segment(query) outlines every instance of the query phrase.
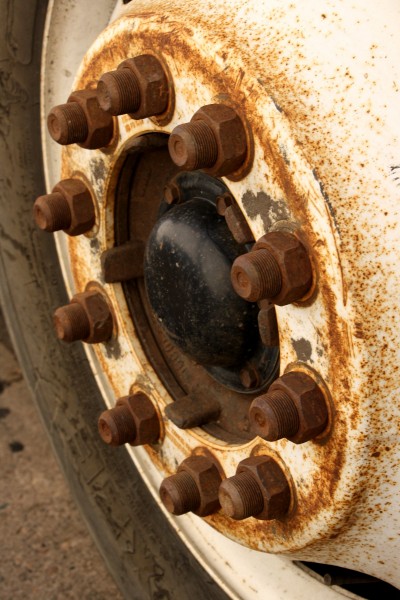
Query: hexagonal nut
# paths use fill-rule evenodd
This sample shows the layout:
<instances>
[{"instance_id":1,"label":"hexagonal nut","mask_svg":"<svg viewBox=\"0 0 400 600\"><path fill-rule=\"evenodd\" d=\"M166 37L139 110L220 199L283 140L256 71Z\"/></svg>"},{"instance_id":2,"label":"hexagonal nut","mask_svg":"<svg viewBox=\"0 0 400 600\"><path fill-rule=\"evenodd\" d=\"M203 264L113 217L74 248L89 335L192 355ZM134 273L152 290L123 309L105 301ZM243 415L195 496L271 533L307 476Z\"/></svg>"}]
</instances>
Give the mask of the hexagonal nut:
<instances>
[{"instance_id":1,"label":"hexagonal nut","mask_svg":"<svg viewBox=\"0 0 400 600\"><path fill-rule=\"evenodd\" d=\"M129 408L135 422L136 434L134 441L129 444L132 446L139 446L139 445L156 443L160 436L160 424L157 412L153 404L147 395L142 392L138 392L121 398L117 401L116 406L124 404Z\"/></svg>"},{"instance_id":2,"label":"hexagonal nut","mask_svg":"<svg viewBox=\"0 0 400 600\"><path fill-rule=\"evenodd\" d=\"M193 455L182 462L177 471L186 471L195 481L199 491L201 500L199 508L193 512L197 515L204 516L211 514L217 511L220 507L218 496L219 487L222 481L220 471L214 462L208 458L198 455Z\"/></svg>"},{"instance_id":3,"label":"hexagonal nut","mask_svg":"<svg viewBox=\"0 0 400 600\"><path fill-rule=\"evenodd\" d=\"M201 107L192 117L191 121L200 120L204 121L209 125L213 132L218 146L218 157L216 163L210 168L204 169L205 172L214 175L222 176L231 174L238 170L245 160L247 152L247 144L245 128L241 119L234 109L224 104L212 104Z\"/></svg>"},{"instance_id":4,"label":"hexagonal nut","mask_svg":"<svg viewBox=\"0 0 400 600\"><path fill-rule=\"evenodd\" d=\"M300 424L297 434L287 439L297 444L301 444L314 438L324 430L327 424L328 418L328 412L324 396L320 388L312 377L300 371L293 371L285 374L279 378L270 386L269 391L279 390L285 392L292 400L295 404L299 416Z\"/></svg>"},{"instance_id":5,"label":"hexagonal nut","mask_svg":"<svg viewBox=\"0 0 400 600\"><path fill-rule=\"evenodd\" d=\"M111 310L103 294L97 291L92 290L77 294L71 299L71 303L77 303L81 305L87 314L90 326L90 334L84 341L88 343L94 343L105 342L111 338L113 331L113 318Z\"/></svg>"},{"instance_id":6,"label":"hexagonal nut","mask_svg":"<svg viewBox=\"0 0 400 600\"><path fill-rule=\"evenodd\" d=\"M274 231L268 233L259 239L253 247L253 251L260 249L267 249L273 256L277 262L281 273L282 283L280 294L269 300L275 304L283 306L299 300L303 297L310 288L312 284L313 273L311 264L307 250L297 237L290 233L282 231Z\"/></svg>"},{"instance_id":7,"label":"hexagonal nut","mask_svg":"<svg viewBox=\"0 0 400 600\"><path fill-rule=\"evenodd\" d=\"M80 179L65 179L56 184L52 191L53 193L58 192L64 197L68 204L71 216L70 226L64 230L68 235L73 236L79 235L88 231L95 225L95 212L93 198L87 186Z\"/></svg>"},{"instance_id":8,"label":"hexagonal nut","mask_svg":"<svg viewBox=\"0 0 400 600\"><path fill-rule=\"evenodd\" d=\"M102 148L108 145L112 140L114 133L114 124L113 117L101 109L98 103L96 90L80 90L72 93L68 98L68 102L77 102L85 112L88 126L88 135L85 141L79 144L82 148L89 149L93 149Z\"/></svg>"},{"instance_id":9,"label":"hexagonal nut","mask_svg":"<svg viewBox=\"0 0 400 600\"><path fill-rule=\"evenodd\" d=\"M127 68L131 70L137 78L140 94L140 104L138 109L133 113L128 114L134 119L141 119L161 114L167 109L169 97L169 89L167 76L159 60L151 54L144 54L123 61L118 67L118 69Z\"/></svg>"},{"instance_id":10,"label":"hexagonal nut","mask_svg":"<svg viewBox=\"0 0 400 600\"><path fill-rule=\"evenodd\" d=\"M284 517L287 513L290 505L291 495L290 486L284 473L278 464L271 457L265 456L253 456L240 462L237 469L237 474L246 472L255 478L264 498L264 508L262 512L255 516L255 518L264 520L277 519Z\"/></svg>"}]
</instances>

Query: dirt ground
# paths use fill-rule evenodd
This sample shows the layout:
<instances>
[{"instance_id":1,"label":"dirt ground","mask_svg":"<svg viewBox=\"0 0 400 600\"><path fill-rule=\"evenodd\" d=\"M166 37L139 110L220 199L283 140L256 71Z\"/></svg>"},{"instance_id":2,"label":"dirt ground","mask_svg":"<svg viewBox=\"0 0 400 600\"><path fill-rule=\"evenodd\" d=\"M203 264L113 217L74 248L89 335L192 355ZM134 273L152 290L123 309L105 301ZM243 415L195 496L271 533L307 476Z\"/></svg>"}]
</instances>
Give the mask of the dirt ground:
<instances>
[{"instance_id":1,"label":"dirt ground","mask_svg":"<svg viewBox=\"0 0 400 600\"><path fill-rule=\"evenodd\" d=\"M0 600L63 600L76 599L85 600L122 599L86 529L54 457L45 433L12 351L0 313L0 559Z\"/></svg>"}]
</instances>

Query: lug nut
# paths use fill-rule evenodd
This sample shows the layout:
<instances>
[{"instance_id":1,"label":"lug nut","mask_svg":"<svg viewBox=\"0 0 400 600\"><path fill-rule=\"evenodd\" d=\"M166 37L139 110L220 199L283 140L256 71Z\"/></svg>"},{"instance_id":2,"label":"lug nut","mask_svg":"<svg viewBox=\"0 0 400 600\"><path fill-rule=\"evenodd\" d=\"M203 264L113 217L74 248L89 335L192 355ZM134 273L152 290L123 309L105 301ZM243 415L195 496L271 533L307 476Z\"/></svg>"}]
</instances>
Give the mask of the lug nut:
<instances>
[{"instance_id":1,"label":"lug nut","mask_svg":"<svg viewBox=\"0 0 400 600\"><path fill-rule=\"evenodd\" d=\"M199 455L195 455L184 460L179 467L177 473L164 479L160 487L160 498L167 510L174 515L180 515L189 512L193 512L200 516L205 516L216 512L220 507L218 499L218 490L222 480L220 471L215 460Z\"/></svg>"},{"instance_id":2,"label":"lug nut","mask_svg":"<svg viewBox=\"0 0 400 600\"><path fill-rule=\"evenodd\" d=\"M174 475L165 479L160 488L160 497L165 507L171 514L180 515L195 511L199 506L201 501L200 497L200 493L195 481L191 475L183 470Z\"/></svg>"},{"instance_id":3,"label":"lug nut","mask_svg":"<svg viewBox=\"0 0 400 600\"><path fill-rule=\"evenodd\" d=\"M79 340L86 340L90 334L90 324L88 315L83 306L75 302L57 309L54 314L54 322L57 338L68 343Z\"/></svg>"},{"instance_id":4,"label":"lug nut","mask_svg":"<svg viewBox=\"0 0 400 600\"><path fill-rule=\"evenodd\" d=\"M250 473L242 472L224 481L220 488L219 495L220 502L223 512L228 516L236 520L241 520L251 516L255 516L261 513L264 507L264 498L259 485L257 481Z\"/></svg>"},{"instance_id":5,"label":"lug nut","mask_svg":"<svg viewBox=\"0 0 400 600\"><path fill-rule=\"evenodd\" d=\"M132 241L105 251L101 256L101 264L104 279L106 283L113 283L126 281L142 277L144 269L143 265L144 255L144 244L139 241Z\"/></svg>"},{"instance_id":6,"label":"lug nut","mask_svg":"<svg viewBox=\"0 0 400 600\"><path fill-rule=\"evenodd\" d=\"M98 423L99 431L100 435L104 442L112 446L119 446L128 443L133 446L156 443L160 435L160 424L156 409L147 395L141 392L121 398L117 402L115 407L105 411L100 415Z\"/></svg>"},{"instance_id":7,"label":"lug nut","mask_svg":"<svg viewBox=\"0 0 400 600\"><path fill-rule=\"evenodd\" d=\"M101 148L107 146L110 142L113 136L114 130L112 116L101 109L98 103L96 92L93 90L79 90L71 94L67 103L53 107L48 115L47 124L50 135L57 142L62 145L69 145L75 143L79 144L82 148L92 149Z\"/></svg>"},{"instance_id":8,"label":"lug nut","mask_svg":"<svg viewBox=\"0 0 400 600\"><path fill-rule=\"evenodd\" d=\"M111 311L103 294L97 291L88 291L76 295L72 297L70 304L57 309L54 314L54 325L58 339L62 340L68 343L81 340L87 343L94 343L105 342L111 338L113 330L113 319Z\"/></svg>"},{"instance_id":9,"label":"lug nut","mask_svg":"<svg viewBox=\"0 0 400 600\"><path fill-rule=\"evenodd\" d=\"M249 253L241 255L234 261L231 272L231 280L236 293L243 298L251 302L267 299L274 304L285 305L301 299L311 286L312 280L312 267L305 247L294 235L286 232L270 232L257 241Z\"/></svg>"},{"instance_id":10,"label":"lug nut","mask_svg":"<svg viewBox=\"0 0 400 600\"><path fill-rule=\"evenodd\" d=\"M243 386L247 389L252 389L257 387L260 383L260 376L258 371L256 367L252 364L248 364L240 371L239 376L241 382Z\"/></svg>"},{"instance_id":11,"label":"lug nut","mask_svg":"<svg viewBox=\"0 0 400 600\"><path fill-rule=\"evenodd\" d=\"M229 206L231 206L234 202L234 200L231 194L227 192L217 197L216 201L216 205L217 213L221 216L225 216L226 211Z\"/></svg>"},{"instance_id":12,"label":"lug nut","mask_svg":"<svg viewBox=\"0 0 400 600\"><path fill-rule=\"evenodd\" d=\"M68 145L74 143L83 143L86 139L88 135L88 125L85 113L81 106L76 102L70 102L53 107L49 114L47 121L48 130L52 138L58 143L62 145Z\"/></svg>"},{"instance_id":13,"label":"lug nut","mask_svg":"<svg viewBox=\"0 0 400 600\"><path fill-rule=\"evenodd\" d=\"M171 205L175 204L179 204L181 200L181 196L182 196L180 187L175 181L171 181L165 186L164 191L164 199L167 204Z\"/></svg>"},{"instance_id":14,"label":"lug nut","mask_svg":"<svg viewBox=\"0 0 400 600\"><path fill-rule=\"evenodd\" d=\"M241 520L252 516L258 519L267 520L285 517L290 505L290 488L285 475L280 467L272 458L265 456L254 456L240 462L235 476L229 478L222 482L219 491L219 498L222 510L226 515L236 520Z\"/></svg>"},{"instance_id":15,"label":"lug nut","mask_svg":"<svg viewBox=\"0 0 400 600\"><path fill-rule=\"evenodd\" d=\"M266 250L262 249L255 252L250 252L240 256L234 261L231 272L232 285L238 295L247 300L252 302L260 300L262 298L273 298L279 294L282 285L281 276L278 264L272 255Z\"/></svg>"},{"instance_id":16,"label":"lug nut","mask_svg":"<svg viewBox=\"0 0 400 600\"><path fill-rule=\"evenodd\" d=\"M328 413L324 397L319 387L313 379L305 373L292 371L277 379L270 387L267 393L258 397L252 402L249 413L249 417L252 430L261 437L269 441L274 441L284 438L298 444L311 440L325 429L328 418Z\"/></svg>"},{"instance_id":17,"label":"lug nut","mask_svg":"<svg viewBox=\"0 0 400 600\"><path fill-rule=\"evenodd\" d=\"M99 80L97 88L97 95L99 103L102 109L112 115L116 116L128 113L133 119L141 119L161 114L167 109L169 92L168 87L168 80L160 62L152 55L141 55L126 60L118 66L117 70L105 73Z\"/></svg>"},{"instance_id":18,"label":"lug nut","mask_svg":"<svg viewBox=\"0 0 400 600\"><path fill-rule=\"evenodd\" d=\"M220 104L205 105L197 111L189 123L178 125L171 133L168 146L171 158L177 166L185 170L205 169L208 173L221 176L230 174L239 169L245 159L247 152L246 136L244 126L239 116L231 107Z\"/></svg>"},{"instance_id":19,"label":"lug nut","mask_svg":"<svg viewBox=\"0 0 400 600\"><path fill-rule=\"evenodd\" d=\"M218 154L218 146L216 138L210 126L205 121L196 121L186 124L180 125L175 128L170 136L169 145L169 149L171 157L177 166L189 171L201 168L209 168L213 166L217 160Z\"/></svg>"},{"instance_id":20,"label":"lug nut","mask_svg":"<svg viewBox=\"0 0 400 600\"><path fill-rule=\"evenodd\" d=\"M34 203L33 212L34 219L38 227L43 230L49 232L64 230L67 234L72 236L79 235L88 231L95 225L95 213L93 201L90 191L83 182L77 179L67 179L59 182L54 188L51 194L38 197Z\"/></svg>"}]
</instances>

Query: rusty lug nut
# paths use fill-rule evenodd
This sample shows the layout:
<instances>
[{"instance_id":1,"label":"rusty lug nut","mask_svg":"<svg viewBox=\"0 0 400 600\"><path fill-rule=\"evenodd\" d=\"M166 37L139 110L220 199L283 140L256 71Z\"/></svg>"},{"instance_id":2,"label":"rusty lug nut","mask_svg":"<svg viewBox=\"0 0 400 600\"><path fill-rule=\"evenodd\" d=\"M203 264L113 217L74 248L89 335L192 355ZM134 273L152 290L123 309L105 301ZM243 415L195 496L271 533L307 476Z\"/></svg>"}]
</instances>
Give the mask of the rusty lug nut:
<instances>
[{"instance_id":1,"label":"rusty lug nut","mask_svg":"<svg viewBox=\"0 0 400 600\"><path fill-rule=\"evenodd\" d=\"M118 400L114 408L104 411L100 416L98 422L99 433L104 442L112 446L119 446L128 443L133 446L156 443L160 436L160 425L158 415L156 410L148 396L140 391L132 395L123 397Z\"/></svg>"},{"instance_id":2,"label":"rusty lug nut","mask_svg":"<svg viewBox=\"0 0 400 600\"><path fill-rule=\"evenodd\" d=\"M165 414L179 429L186 429L195 427L199 427L205 424L218 419L221 409L220 404L216 400L208 398L199 398L193 399L189 395L168 405L165 409Z\"/></svg>"},{"instance_id":3,"label":"rusty lug nut","mask_svg":"<svg viewBox=\"0 0 400 600\"><path fill-rule=\"evenodd\" d=\"M181 190L179 185L175 181L171 181L165 186L164 191L164 200L170 205L176 204L180 203L182 194L181 195Z\"/></svg>"},{"instance_id":4,"label":"rusty lug nut","mask_svg":"<svg viewBox=\"0 0 400 600\"><path fill-rule=\"evenodd\" d=\"M143 276L144 269L143 264L145 247L143 243L139 241L132 241L110 249L102 253L101 258L101 264L104 279L106 283L113 283L126 281Z\"/></svg>"},{"instance_id":5,"label":"rusty lug nut","mask_svg":"<svg viewBox=\"0 0 400 600\"><path fill-rule=\"evenodd\" d=\"M233 204L234 204L234 200L231 194L227 193L225 193L217 197L216 201L216 205L217 213L221 216L225 216L226 209Z\"/></svg>"},{"instance_id":6,"label":"rusty lug nut","mask_svg":"<svg viewBox=\"0 0 400 600\"><path fill-rule=\"evenodd\" d=\"M113 330L113 319L112 314L106 299L103 294L97 291L89 291L77 294L71 299L70 304L63 306L57 309L54 314L54 325L58 339L62 340L69 343L76 341L81 340L87 343L94 343L105 342L111 338Z\"/></svg>"},{"instance_id":7,"label":"rusty lug nut","mask_svg":"<svg viewBox=\"0 0 400 600\"><path fill-rule=\"evenodd\" d=\"M82 148L92 149L101 148L107 146L113 137L114 129L112 116L107 113L100 108L95 90L79 90L71 94L66 104L62 104L52 108L47 119L47 124L50 135L57 142L62 145L69 145L75 143L79 144Z\"/></svg>"},{"instance_id":8,"label":"rusty lug nut","mask_svg":"<svg viewBox=\"0 0 400 600\"><path fill-rule=\"evenodd\" d=\"M177 473L163 480L159 491L161 500L168 511L175 515L181 515L193 511L196 515L203 516L209 515L219 510L220 506L218 498L218 490L222 480L220 470L217 466L216 461L206 457L198 455L194 455L184 460L179 467Z\"/></svg>"},{"instance_id":9,"label":"rusty lug nut","mask_svg":"<svg viewBox=\"0 0 400 600\"><path fill-rule=\"evenodd\" d=\"M258 371L256 367L251 364L247 364L239 373L240 380L243 386L247 389L253 389L257 387L260 383L260 376Z\"/></svg>"},{"instance_id":10,"label":"rusty lug nut","mask_svg":"<svg viewBox=\"0 0 400 600\"><path fill-rule=\"evenodd\" d=\"M232 284L237 294L252 303L267 298L272 304L285 305L301 299L310 288L312 283L312 269L310 260L306 249L297 237L290 233L279 231L268 233L257 241L251 251L238 257L232 265L231 276Z\"/></svg>"},{"instance_id":11,"label":"rusty lug nut","mask_svg":"<svg viewBox=\"0 0 400 600\"><path fill-rule=\"evenodd\" d=\"M235 475L223 481L219 491L219 498L222 510L226 515L236 520L242 520L252 516L262 520L278 519L283 517L287 514L290 504L290 488L285 475L280 467L272 458L265 456L254 456L240 462Z\"/></svg>"},{"instance_id":12,"label":"rusty lug nut","mask_svg":"<svg viewBox=\"0 0 400 600\"><path fill-rule=\"evenodd\" d=\"M234 261L231 272L231 276L232 284L237 294L243 298L252 302L260 300L262 298L272 298L278 295L282 286L282 279L278 263L272 255L266 250L263 249L256 252L251 252L241 255Z\"/></svg>"},{"instance_id":13,"label":"rusty lug nut","mask_svg":"<svg viewBox=\"0 0 400 600\"><path fill-rule=\"evenodd\" d=\"M258 397L252 402L249 412L249 417L252 430L258 435L269 441L274 441L284 438L298 444L311 440L325 429L328 418L328 412L323 393L314 380L308 375L299 371L293 371L283 375L272 384L266 394Z\"/></svg>"},{"instance_id":14,"label":"rusty lug nut","mask_svg":"<svg viewBox=\"0 0 400 600\"><path fill-rule=\"evenodd\" d=\"M75 236L89 231L95 225L95 211L92 197L90 191L83 182L77 179L67 179L59 182L54 188L51 194L44 195L37 198L34 204L33 211L34 220L40 229L49 232L64 230L68 235Z\"/></svg>"},{"instance_id":15,"label":"rusty lug nut","mask_svg":"<svg viewBox=\"0 0 400 600\"><path fill-rule=\"evenodd\" d=\"M168 87L168 80L162 65L156 57L145 54L123 61L116 70L103 74L98 83L97 90L98 101L102 109L112 115L120 115L128 113L133 119L141 119L161 114L167 109L169 92Z\"/></svg>"},{"instance_id":16,"label":"rusty lug nut","mask_svg":"<svg viewBox=\"0 0 400 600\"><path fill-rule=\"evenodd\" d=\"M168 145L171 158L178 167L188 171L202 169L211 174L221 176L231 174L243 164L247 153L246 135L243 123L237 113L231 107L221 104L205 105L196 112L189 123L178 125L171 133Z\"/></svg>"},{"instance_id":17,"label":"rusty lug nut","mask_svg":"<svg viewBox=\"0 0 400 600\"><path fill-rule=\"evenodd\" d=\"M76 102L67 102L69 103L59 105L52 108L48 116L47 122L48 130L53 140L62 145L66 145L74 143L80 143L85 141L88 135L88 125L85 113L82 107Z\"/></svg>"}]
</instances>

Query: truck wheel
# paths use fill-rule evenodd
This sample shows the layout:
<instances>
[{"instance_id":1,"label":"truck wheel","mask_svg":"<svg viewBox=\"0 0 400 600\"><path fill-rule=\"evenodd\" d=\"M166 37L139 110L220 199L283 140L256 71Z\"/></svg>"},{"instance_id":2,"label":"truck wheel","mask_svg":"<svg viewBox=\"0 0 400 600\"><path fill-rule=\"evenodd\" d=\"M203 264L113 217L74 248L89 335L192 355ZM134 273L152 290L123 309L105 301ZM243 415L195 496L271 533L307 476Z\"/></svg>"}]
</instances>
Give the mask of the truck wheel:
<instances>
[{"instance_id":1,"label":"truck wheel","mask_svg":"<svg viewBox=\"0 0 400 600\"><path fill-rule=\"evenodd\" d=\"M146 0L123 4L108 0L71 2L33 2L22 10L18 1L2 1L4 30L0 49L2 96L0 103L0 247L1 301L14 346L57 455L93 537L126 598L222 599L241 598L333 598L350 590L369 598L378 578L399 586L393 561L398 550L395 537L381 533L393 517L393 507L378 509L396 498L398 483L384 479L395 454L392 430L382 424L398 414L398 402L386 403L396 387L389 374L391 362L375 323L398 344L393 320L395 287L387 292L379 319L372 309L382 287L382 266L395 260L395 236L373 222L379 188L382 215L393 214L397 178L396 137L387 115L397 89L386 90L378 76L380 55L367 65L360 84L363 45L356 58L339 44L342 34L333 13L318 16L293 4L284 12L279 6L248 6L241 17L246 31L262 32L261 24L269 23L269 55L266 63L263 36L250 40L229 18L241 11L235 0L223 35L219 30L226 8L219 1L206 19L194 3L171 2L166 16ZM371 24L371 13L356 5L348 11L345 35L365 40L375 28L382 42L381 23ZM385 121L377 133L352 100L356 87L372 116ZM367 268L366 221L375 244L374 269ZM346 107L330 106L345 92L345 75L354 83ZM371 100L370 78L388 98L387 107ZM332 44L341 58L315 51L310 41L314 36L315 47ZM361 112L362 129L350 141L349 126ZM370 302L366 303L365 278L375 280ZM380 382L370 379L372 361L379 362ZM376 164L370 146L378 141L383 154ZM370 167L369 176L355 176L356 164ZM385 60L393 81L396 60ZM278 35L295 42L291 51ZM363 537L371 552L359 552ZM341 172L336 171L345 154L348 161Z\"/></svg>"}]
</instances>

